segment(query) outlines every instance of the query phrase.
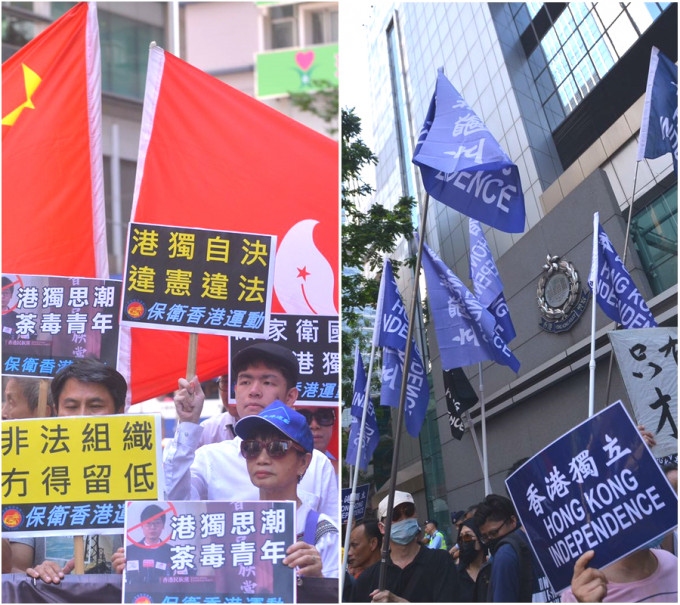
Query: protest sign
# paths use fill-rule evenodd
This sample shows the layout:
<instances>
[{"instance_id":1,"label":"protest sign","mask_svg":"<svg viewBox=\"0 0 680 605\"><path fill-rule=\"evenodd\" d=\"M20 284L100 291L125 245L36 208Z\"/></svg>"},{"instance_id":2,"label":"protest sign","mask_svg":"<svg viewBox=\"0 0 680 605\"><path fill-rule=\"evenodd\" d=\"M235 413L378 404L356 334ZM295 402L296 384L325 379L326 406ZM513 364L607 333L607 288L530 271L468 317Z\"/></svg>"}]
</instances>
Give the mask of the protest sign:
<instances>
[{"instance_id":1,"label":"protest sign","mask_svg":"<svg viewBox=\"0 0 680 605\"><path fill-rule=\"evenodd\" d=\"M152 602L197 603L204 602L295 603L296 591L295 570L280 562L286 557L286 549L295 542L296 507L293 501L220 502L214 501L180 502L129 502L126 512L125 541L124 603Z\"/></svg>"},{"instance_id":2,"label":"protest sign","mask_svg":"<svg viewBox=\"0 0 680 605\"><path fill-rule=\"evenodd\" d=\"M645 328L630 330L621 330L609 332L609 336L637 422L653 433L657 444L651 449L657 458L674 455L678 452L677 408L678 398L677 327Z\"/></svg>"},{"instance_id":3,"label":"protest sign","mask_svg":"<svg viewBox=\"0 0 680 605\"><path fill-rule=\"evenodd\" d=\"M111 534L120 533L124 526L124 504L126 500L158 498L164 491L160 444L161 438L160 415L65 417L2 421L2 533L23 536Z\"/></svg>"},{"instance_id":4,"label":"protest sign","mask_svg":"<svg viewBox=\"0 0 680 605\"><path fill-rule=\"evenodd\" d=\"M117 359L119 330L118 322L121 294L121 281L64 277L3 274L2 343L2 374L9 375L51 378L62 368L79 358L93 357L115 368Z\"/></svg>"},{"instance_id":5,"label":"protest sign","mask_svg":"<svg viewBox=\"0 0 680 605\"><path fill-rule=\"evenodd\" d=\"M555 591L561 591L570 585L576 558L591 548L596 552L589 566L601 568L625 556L650 541L662 536L677 525L677 497L620 401L618 401L574 428L538 453L506 479L507 488L536 555Z\"/></svg>"},{"instance_id":6,"label":"protest sign","mask_svg":"<svg viewBox=\"0 0 680 605\"><path fill-rule=\"evenodd\" d=\"M339 399L340 331L340 323L337 316L315 316L280 314L272 314L267 335L268 341L277 343L291 350L297 356L299 368L298 394L297 403L301 405L329 406L337 407ZM231 361L237 353L258 341L250 338L232 337L229 345L230 357ZM230 375L230 402L235 403L233 388L236 377Z\"/></svg>"},{"instance_id":7,"label":"protest sign","mask_svg":"<svg viewBox=\"0 0 680 605\"><path fill-rule=\"evenodd\" d=\"M276 236L135 223L130 223L121 319L121 324L197 333L232 334L266 334L271 310Z\"/></svg>"},{"instance_id":8,"label":"protest sign","mask_svg":"<svg viewBox=\"0 0 680 605\"><path fill-rule=\"evenodd\" d=\"M362 519L365 515L370 484L365 484L357 487L353 518L356 520ZM350 497L352 492L352 488L344 488L342 491L342 524L346 524L348 520L350 501Z\"/></svg>"}]
</instances>

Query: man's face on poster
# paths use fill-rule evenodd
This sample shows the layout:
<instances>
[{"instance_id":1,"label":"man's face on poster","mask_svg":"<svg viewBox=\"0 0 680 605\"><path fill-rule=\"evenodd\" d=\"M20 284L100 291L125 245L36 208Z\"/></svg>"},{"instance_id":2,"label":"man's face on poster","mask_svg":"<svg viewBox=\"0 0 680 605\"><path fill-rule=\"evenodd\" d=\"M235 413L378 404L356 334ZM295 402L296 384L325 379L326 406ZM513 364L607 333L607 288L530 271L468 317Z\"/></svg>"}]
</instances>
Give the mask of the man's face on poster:
<instances>
[{"instance_id":1,"label":"man's face on poster","mask_svg":"<svg viewBox=\"0 0 680 605\"><path fill-rule=\"evenodd\" d=\"M160 537L165 525L164 515L147 520L142 523L142 530L146 543L156 543L160 541Z\"/></svg>"}]
</instances>

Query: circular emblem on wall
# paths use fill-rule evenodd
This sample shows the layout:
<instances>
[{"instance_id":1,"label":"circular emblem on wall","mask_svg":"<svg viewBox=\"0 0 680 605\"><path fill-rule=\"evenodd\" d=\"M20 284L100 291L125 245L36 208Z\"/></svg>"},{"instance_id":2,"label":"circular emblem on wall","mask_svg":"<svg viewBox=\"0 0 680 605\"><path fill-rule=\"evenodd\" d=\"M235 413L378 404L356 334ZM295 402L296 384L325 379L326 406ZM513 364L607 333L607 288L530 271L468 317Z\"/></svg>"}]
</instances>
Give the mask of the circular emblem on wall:
<instances>
[{"instance_id":1,"label":"circular emblem on wall","mask_svg":"<svg viewBox=\"0 0 680 605\"><path fill-rule=\"evenodd\" d=\"M589 297L589 292L582 289L579 276L572 263L562 259L558 256L548 255L546 263L543 267L543 272L539 279L537 290L537 300L541 315L540 325L542 329L552 332L561 332L568 331L578 320L585 310Z\"/></svg>"}]
</instances>

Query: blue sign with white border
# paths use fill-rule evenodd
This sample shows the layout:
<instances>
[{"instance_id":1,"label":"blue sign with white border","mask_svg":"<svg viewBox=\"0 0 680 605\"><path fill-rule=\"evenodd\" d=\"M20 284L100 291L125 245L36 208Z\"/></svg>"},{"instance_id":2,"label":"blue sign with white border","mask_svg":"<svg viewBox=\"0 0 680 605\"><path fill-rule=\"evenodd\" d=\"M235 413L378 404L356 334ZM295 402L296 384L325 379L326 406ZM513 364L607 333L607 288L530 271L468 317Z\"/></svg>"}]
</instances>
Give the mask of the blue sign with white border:
<instances>
[{"instance_id":1,"label":"blue sign with white border","mask_svg":"<svg viewBox=\"0 0 680 605\"><path fill-rule=\"evenodd\" d=\"M365 484L357 487L355 498L355 505L353 513L353 518L356 520L362 519L365 514L370 484ZM342 523L346 524L348 519L351 493L353 489L349 488L344 488L342 491Z\"/></svg>"},{"instance_id":2,"label":"blue sign with white border","mask_svg":"<svg viewBox=\"0 0 680 605\"><path fill-rule=\"evenodd\" d=\"M575 560L590 548L596 552L589 566L602 568L625 556L676 527L678 514L677 497L621 402L617 401L571 430L535 455L506 480L507 488L536 555L555 591L559 592L570 586Z\"/></svg>"}]
</instances>

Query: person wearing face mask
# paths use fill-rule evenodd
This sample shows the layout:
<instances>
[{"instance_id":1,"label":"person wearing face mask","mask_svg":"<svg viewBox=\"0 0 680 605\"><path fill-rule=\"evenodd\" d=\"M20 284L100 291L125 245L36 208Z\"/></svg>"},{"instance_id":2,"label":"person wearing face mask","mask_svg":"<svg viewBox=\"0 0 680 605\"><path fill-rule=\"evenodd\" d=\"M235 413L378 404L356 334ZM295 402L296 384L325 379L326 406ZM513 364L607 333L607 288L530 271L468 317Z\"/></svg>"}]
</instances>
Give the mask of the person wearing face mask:
<instances>
[{"instance_id":1,"label":"person wearing face mask","mask_svg":"<svg viewBox=\"0 0 680 605\"><path fill-rule=\"evenodd\" d=\"M488 547L491 559L479 572L475 585L476 600L484 602L555 602L559 599L554 593L530 547L528 539L520 523L511 500L503 496L490 493L478 506L473 518L478 528L482 543Z\"/></svg>"},{"instance_id":2,"label":"person wearing face mask","mask_svg":"<svg viewBox=\"0 0 680 605\"><path fill-rule=\"evenodd\" d=\"M454 562L445 550L424 548L417 539L421 531L412 494L395 490L394 496L388 558L386 563L385 590L378 590L381 562L377 562L369 567L357 578L352 590L351 602L463 602L460 589L458 575ZM387 511L388 496L380 502L378 512L380 532L384 534Z\"/></svg>"},{"instance_id":3,"label":"person wearing face mask","mask_svg":"<svg viewBox=\"0 0 680 605\"><path fill-rule=\"evenodd\" d=\"M477 527L473 519L468 519L462 523L458 537L459 553L459 561L458 568L462 594L464 601L470 602L474 600L474 596L475 584L478 574L486 559L487 550L485 546L481 543Z\"/></svg>"}]
</instances>

